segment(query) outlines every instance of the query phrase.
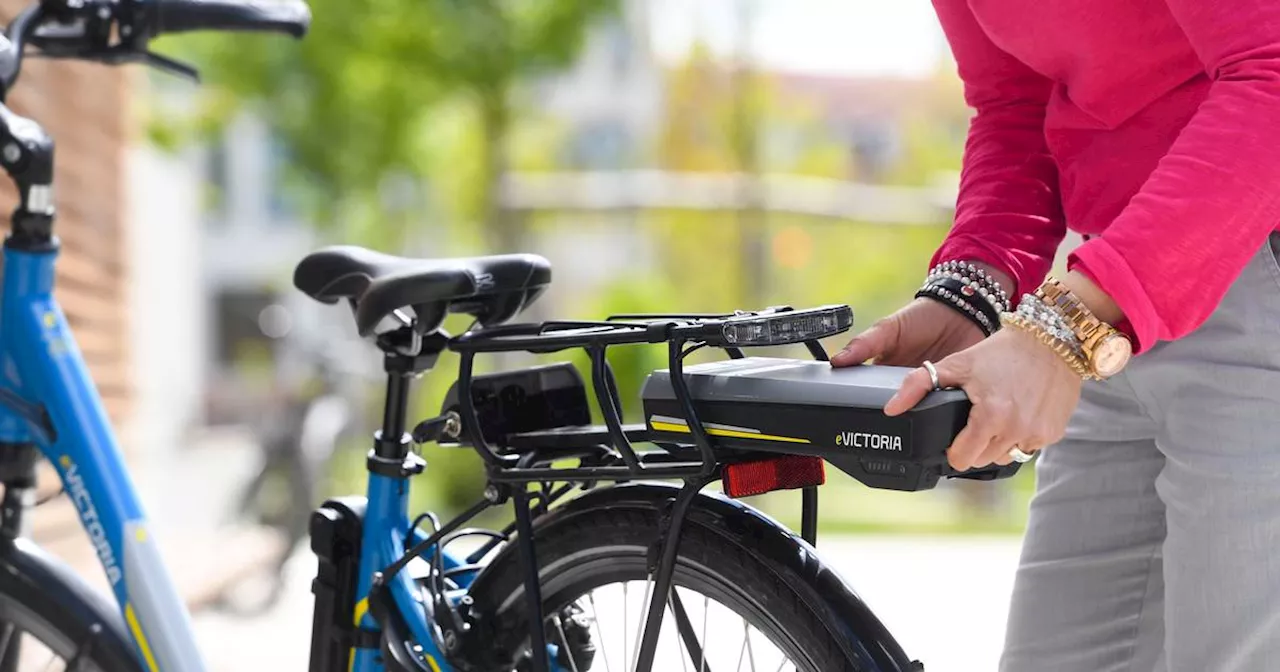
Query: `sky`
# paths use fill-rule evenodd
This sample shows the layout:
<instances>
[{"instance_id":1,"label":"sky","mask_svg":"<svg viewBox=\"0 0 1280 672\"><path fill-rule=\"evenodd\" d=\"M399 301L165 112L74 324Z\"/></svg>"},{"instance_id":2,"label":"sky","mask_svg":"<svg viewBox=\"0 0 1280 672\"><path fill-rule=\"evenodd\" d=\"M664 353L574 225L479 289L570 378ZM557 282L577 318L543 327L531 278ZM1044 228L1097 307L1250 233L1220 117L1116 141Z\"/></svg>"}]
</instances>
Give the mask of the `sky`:
<instances>
[{"instance_id":1,"label":"sky","mask_svg":"<svg viewBox=\"0 0 1280 672\"><path fill-rule=\"evenodd\" d=\"M653 45L662 60L679 60L699 35L716 53L733 54L737 40L737 16L744 2L755 9L755 27L752 33L752 56L761 67L818 74L925 76L947 55L946 45L929 0L650 0Z\"/></svg>"}]
</instances>

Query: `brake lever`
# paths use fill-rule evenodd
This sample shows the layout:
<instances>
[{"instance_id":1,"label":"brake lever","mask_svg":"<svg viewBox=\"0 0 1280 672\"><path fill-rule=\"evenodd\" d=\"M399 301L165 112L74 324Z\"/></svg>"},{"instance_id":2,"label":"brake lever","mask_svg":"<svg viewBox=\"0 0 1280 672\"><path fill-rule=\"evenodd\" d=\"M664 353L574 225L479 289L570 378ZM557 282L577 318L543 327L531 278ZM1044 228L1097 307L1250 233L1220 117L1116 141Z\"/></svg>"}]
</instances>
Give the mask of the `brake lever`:
<instances>
[{"instance_id":1,"label":"brake lever","mask_svg":"<svg viewBox=\"0 0 1280 672\"><path fill-rule=\"evenodd\" d=\"M139 51L122 47L115 47L104 51L93 53L85 53L74 56L62 56L114 65L129 63L140 63L188 80L199 83L200 79L198 70L194 67L187 64L150 51Z\"/></svg>"},{"instance_id":2,"label":"brake lever","mask_svg":"<svg viewBox=\"0 0 1280 672\"><path fill-rule=\"evenodd\" d=\"M197 69L187 64L150 51L147 47L150 35L146 31L142 15L131 5L116 10L115 0L74 0L74 12L59 16L39 26L29 38L29 43L40 51L32 55L58 59L71 59L92 61L112 65L131 63L140 63L197 83L201 80ZM118 33L118 40L112 43L113 26Z\"/></svg>"},{"instance_id":3,"label":"brake lever","mask_svg":"<svg viewBox=\"0 0 1280 672\"><path fill-rule=\"evenodd\" d=\"M150 51L140 53L140 61L149 66L190 81L196 83L200 83L200 75L198 70L193 66L187 64Z\"/></svg>"}]
</instances>

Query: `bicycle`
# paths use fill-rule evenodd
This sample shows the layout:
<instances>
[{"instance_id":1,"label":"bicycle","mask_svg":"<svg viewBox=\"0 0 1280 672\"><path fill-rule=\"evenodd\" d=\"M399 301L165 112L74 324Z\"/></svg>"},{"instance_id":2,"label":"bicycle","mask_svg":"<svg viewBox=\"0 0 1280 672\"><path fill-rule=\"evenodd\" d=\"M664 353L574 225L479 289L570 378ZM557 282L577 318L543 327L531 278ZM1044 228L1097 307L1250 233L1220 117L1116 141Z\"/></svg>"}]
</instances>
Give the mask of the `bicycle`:
<instances>
[{"instance_id":1,"label":"bicycle","mask_svg":"<svg viewBox=\"0 0 1280 672\"><path fill-rule=\"evenodd\" d=\"M816 360L827 358L819 339L849 330L853 315L847 306L706 315L619 315L603 321L512 322L550 285L551 265L534 254L431 260L398 258L350 246L313 252L295 268L294 285L313 299L350 306L359 332L382 351L387 391L382 421L367 457L368 492L322 502L309 519L310 546L318 561L309 669L313 672L565 671L740 668L813 671L920 672L868 606L815 552L819 487L828 462L872 487L922 491L950 477L989 479L1010 476L1020 465L955 473L944 452L967 418L968 402L961 390L935 391L906 415L887 419L880 410L905 370L874 366L835 370L819 361L746 357L745 348L803 343ZM74 670L202 671L188 616L169 579L81 355L51 294L58 244L52 233L52 142L38 125L0 106L0 159L21 194L5 249L0 309L0 484L0 672L17 668L30 637ZM11 90L28 41L49 55L118 62L141 61L189 74L189 68L146 53L146 38L167 29L256 29L301 35L308 24L305 5L247 5L218 0L48 0L21 13L7 28L8 46L0 45L0 83ZM117 601L114 606L22 536L34 485L34 466L43 455L54 464L99 555ZM416 446L474 450L483 460L488 483L480 500L447 523L428 512L409 519L409 481L427 467ZM665 345L669 363L643 385L644 423L624 424L607 349L640 344ZM430 370L447 349L461 358L455 386L438 415L408 427L410 381ZM590 354L590 386L573 366L559 364L478 376L476 356L508 352L554 353L579 347ZM782 488L802 490L802 522L799 536L739 499ZM463 527L483 511L510 504L515 521L498 531ZM729 360L686 366L684 359L698 348L722 349ZM447 313L470 315L474 325L455 337L440 329ZM598 401L604 424L592 424L588 389ZM454 553L455 541L480 539L480 547ZM718 478L723 494L703 491Z\"/></svg>"},{"instance_id":2,"label":"bicycle","mask_svg":"<svg viewBox=\"0 0 1280 672\"><path fill-rule=\"evenodd\" d=\"M901 672L920 670L866 605L816 554L818 490L828 462L873 487L913 490L932 488L943 477L990 479L1012 476L1019 465L954 472L944 452L967 418L968 401L961 390L935 391L902 419L888 419L881 410L908 370L876 366L834 370L819 339L849 330L853 312L846 306L715 314L617 315L602 321L510 322L550 285L550 263L536 255L502 255L464 259L408 259L343 245L313 252L295 268L294 286L322 303L348 303L360 334L373 340L383 353L387 384L383 424L368 455L368 495L328 500L311 519L312 550L318 556L310 672L527 670L548 671L715 669L768 659L766 670ZM488 483L481 500L443 525L429 512L408 521L408 481L426 468L416 447L432 443L474 449L484 461ZM666 344L669 368L652 373L643 388L645 423L623 424L619 392L606 358L608 348L638 344ZM461 356L457 378L439 414L405 432L409 380L430 370L446 349ZM604 421L593 425L585 381L574 366L562 363L477 376L477 355L515 352L554 353L579 347L590 354L590 384ZM737 498L782 489L802 489L802 531L798 536ZM709 662L711 614L718 626L727 614L740 618L743 630L724 658ZM803 343L816 361L746 357L745 348ZM515 521L500 531L462 527L483 511L511 503ZM684 357L705 346L725 350L729 360L685 367ZM622 624L605 632L600 605L622 601ZM441 330L450 313L470 315L474 324L456 337ZM474 535L487 541L467 555L448 551L449 544ZM628 608L639 595L640 616L631 622ZM720 478L724 494L702 492Z\"/></svg>"},{"instance_id":3,"label":"bicycle","mask_svg":"<svg viewBox=\"0 0 1280 672\"><path fill-rule=\"evenodd\" d=\"M109 64L143 63L182 76L195 77L194 68L148 51L149 39L161 34L205 30L278 32L300 38L309 27L310 13L304 3L264 4L224 0L41 0L14 16L0 41L0 164L17 188L19 199L3 249L3 285L0 296L0 481L5 487L0 504L0 672L10 672L40 661L45 669L60 658L67 670L203 670L185 609L164 566L101 401L64 316L52 294L59 243L54 234L54 142L36 121L18 115L3 104L19 77L28 45L42 57L76 59ZM89 588L78 576L23 537L33 503L36 467L42 456L53 464L101 561L116 604ZM46 664L32 656L50 656Z\"/></svg>"},{"instance_id":4,"label":"bicycle","mask_svg":"<svg viewBox=\"0 0 1280 672\"><path fill-rule=\"evenodd\" d=\"M260 449L260 462L235 499L234 519L263 527L276 532L282 542L274 559L263 570L229 587L220 597L217 606L225 610L246 615L261 614L277 604L284 590L285 567L308 536L309 518L319 499L315 493L322 489L328 463L338 451L343 441L353 435L357 424L355 405L338 381L338 371L331 359L334 355L321 345L293 344L294 355L304 361L305 373L279 382L254 426Z\"/></svg>"}]
</instances>

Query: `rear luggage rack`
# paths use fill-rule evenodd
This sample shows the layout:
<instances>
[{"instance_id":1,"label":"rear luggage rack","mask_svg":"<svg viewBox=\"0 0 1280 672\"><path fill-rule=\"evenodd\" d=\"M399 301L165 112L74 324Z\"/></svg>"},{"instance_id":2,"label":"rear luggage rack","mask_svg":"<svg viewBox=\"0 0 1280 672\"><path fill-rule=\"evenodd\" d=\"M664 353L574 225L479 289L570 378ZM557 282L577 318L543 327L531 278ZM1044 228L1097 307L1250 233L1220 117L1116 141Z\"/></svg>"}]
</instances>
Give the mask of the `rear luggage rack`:
<instances>
[{"instance_id":1,"label":"rear luggage rack","mask_svg":"<svg viewBox=\"0 0 1280 672\"><path fill-rule=\"evenodd\" d=\"M451 340L450 348L461 356L458 381L450 397L463 426L459 439L474 448L485 462L495 482L532 482L552 480L616 480L715 477L722 462L700 420L683 379L684 357L701 347L720 347L735 359L745 357L741 348L803 343L821 360L827 356L818 339L847 331L852 325L852 310L847 306L827 306L803 311L781 306L755 312L708 315L675 314L615 316L603 321L555 321L538 324L517 324L470 331ZM591 386L602 412L604 425L557 426L487 438L476 403L475 355L485 353L516 352L547 353L582 347L591 361ZM678 402L688 420L688 437L681 441L659 442L660 450L640 452L635 444L656 442L647 427L623 424L618 389L607 360L607 348L617 345L668 343L668 366ZM510 451L575 451L582 463L577 467L551 467L547 459L522 457Z\"/></svg>"},{"instance_id":2,"label":"rear luggage rack","mask_svg":"<svg viewBox=\"0 0 1280 672\"><path fill-rule=\"evenodd\" d=\"M801 311L782 306L751 313L619 315L600 321L565 321L509 325L473 330L452 339L448 347L461 355L458 381L446 399L444 413L456 413L461 426L451 443L473 447L486 463L492 481L502 483L711 478L721 476L724 465L798 456L824 459L870 487L911 491L933 488L943 476L979 479L1005 478L1017 472L1019 464L955 472L946 462L946 450L967 419L969 403L962 390L937 390L905 415L889 419L881 409L908 370L877 365L832 370L819 339L847 331L853 324L849 306L827 306ZM606 355L611 346L667 343L668 367L649 375L642 393L645 423L624 425L618 389ZM550 353L582 347L590 358L589 387L575 367L566 363L488 375L474 375L475 355L506 352ZM803 343L817 361L746 357L743 348ZM686 367L684 359L704 346L724 349L731 359ZM603 424L592 424L586 390L591 389L603 415Z\"/></svg>"}]
</instances>

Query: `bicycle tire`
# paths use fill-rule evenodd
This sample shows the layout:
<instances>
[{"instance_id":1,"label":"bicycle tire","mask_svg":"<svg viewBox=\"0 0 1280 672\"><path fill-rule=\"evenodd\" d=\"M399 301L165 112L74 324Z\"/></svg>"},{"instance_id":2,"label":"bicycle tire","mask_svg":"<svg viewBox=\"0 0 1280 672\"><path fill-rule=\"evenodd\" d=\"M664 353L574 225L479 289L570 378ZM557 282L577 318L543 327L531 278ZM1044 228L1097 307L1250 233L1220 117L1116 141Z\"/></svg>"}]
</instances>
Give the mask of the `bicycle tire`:
<instances>
[{"instance_id":1,"label":"bicycle tire","mask_svg":"<svg viewBox=\"0 0 1280 672\"><path fill-rule=\"evenodd\" d=\"M19 631L32 637L65 662L81 654L79 670L90 672L144 672L119 614L107 600L87 586L69 568L26 540L0 541L0 625L5 630L10 623ZM4 657L7 664L12 664L13 653L9 650Z\"/></svg>"},{"instance_id":2,"label":"bicycle tire","mask_svg":"<svg viewBox=\"0 0 1280 672\"><path fill-rule=\"evenodd\" d=\"M716 599L766 635L802 670L809 672L872 672L880 669L850 638L852 628L838 617L840 610L792 570L776 563L753 548L736 543L729 536L706 525L697 515L691 515L682 534L674 581L675 585ZM653 508L601 507L559 516L555 511L535 526L535 543L545 614L550 614L579 598L587 589L619 580L645 580L649 547L658 534L661 512ZM470 594L479 613L493 614L488 635L498 658L485 664L511 670L520 651L526 647L528 627L521 568L516 553L503 553L480 575ZM669 618L662 628L674 627Z\"/></svg>"}]
</instances>

